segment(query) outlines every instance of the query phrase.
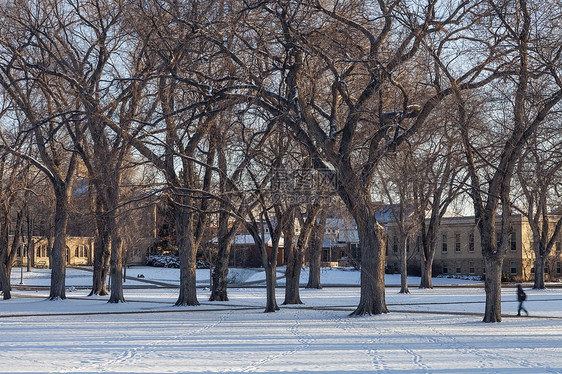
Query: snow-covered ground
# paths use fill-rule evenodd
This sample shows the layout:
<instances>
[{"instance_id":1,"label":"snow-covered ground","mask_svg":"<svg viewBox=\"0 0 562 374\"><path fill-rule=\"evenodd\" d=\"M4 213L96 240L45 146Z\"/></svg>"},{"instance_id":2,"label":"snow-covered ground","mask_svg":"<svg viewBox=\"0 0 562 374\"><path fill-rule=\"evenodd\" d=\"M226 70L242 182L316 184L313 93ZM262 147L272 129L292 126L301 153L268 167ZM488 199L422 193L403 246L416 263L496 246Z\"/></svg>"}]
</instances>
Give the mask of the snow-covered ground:
<instances>
[{"instance_id":1,"label":"snow-covered ground","mask_svg":"<svg viewBox=\"0 0 562 374\"><path fill-rule=\"evenodd\" d=\"M47 301L48 290L37 288L29 290L14 289L14 298L0 303L0 372L103 372L120 373L157 372L161 373L234 372L368 373L373 372L400 373L562 373L562 289L553 287L542 291L527 289L530 317L516 318L515 288L504 287L502 309L505 316L502 323L486 324L481 322L485 296L481 283L438 278L435 284L449 284L453 286L424 290L416 288L419 279L411 277L411 295L400 295L396 287L387 287L386 301L392 313L367 317L348 317L359 301L359 287L328 287L321 290L301 290L302 306L282 306L277 313L264 313L265 289L253 287L263 274L258 270L234 270L236 283L251 282L252 287L229 289L230 302L208 302L209 290L201 287L197 294L202 305L195 307L173 307L178 291L174 288L146 288L153 281L165 284L177 284L177 270L140 267L127 270L132 277L142 274L144 278L126 280L126 304L107 304L107 297L87 297L91 272L68 268L68 299L63 301ZM331 269L322 272L323 284L352 285L358 284L359 272ZM48 284L48 270L35 270L31 273L24 272L24 284L28 286L44 286ZM208 281L208 269L197 272L203 287ZM399 276L389 275L386 280L389 286L399 284ZM13 284L17 286L21 276L18 268L12 274ZM284 290L281 286L277 291L278 303L282 303Z\"/></svg>"},{"instance_id":2,"label":"snow-covered ground","mask_svg":"<svg viewBox=\"0 0 562 374\"><path fill-rule=\"evenodd\" d=\"M127 278L125 285L131 287L141 286L149 284L153 281L175 286L179 285L179 269L142 266L134 266L127 269ZM332 286L360 286L360 272L351 268L321 268L321 280L323 285ZM11 276L12 284L18 286L23 279L23 284L27 286L48 286L50 281L50 269L33 269L29 272L24 268L22 273L20 268L13 268ZM229 270L229 283L240 286L247 285L265 285L265 277L263 269L234 268ZM76 287L90 287L92 280L92 275L83 269L92 269L86 267L82 268L67 268L66 273L66 285ZM483 284L483 282L460 279L444 278L433 278L433 285L472 285ZM201 287L209 284L210 273L209 269L197 269L197 282ZM390 286L400 285L400 277L397 273L392 275L386 275L386 284ZM278 267L278 285L285 285L284 273L285 267ZM308 268L304 268L301 272L301 283L304 287L308 281ZM419 283L421 278L409 276L409 284L416 287Z\"/></svg>"}]
</instances>

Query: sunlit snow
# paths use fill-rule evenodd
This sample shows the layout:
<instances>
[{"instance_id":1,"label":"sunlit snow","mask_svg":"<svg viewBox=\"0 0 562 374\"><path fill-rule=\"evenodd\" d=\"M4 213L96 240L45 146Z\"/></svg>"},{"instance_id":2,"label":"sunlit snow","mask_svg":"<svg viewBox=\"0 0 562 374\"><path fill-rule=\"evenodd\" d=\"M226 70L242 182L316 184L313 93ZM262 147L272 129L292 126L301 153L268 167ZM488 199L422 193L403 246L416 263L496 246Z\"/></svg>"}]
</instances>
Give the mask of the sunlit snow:
<instances>
[{"instance_id":1,"label":"sunlit snow","mask_svg":"<svg viewBox=\"0 0 562 374\"><path fill-rule=\"evenodd\" d=\"M359 300L359 287L341 287L358 284L359 271L324 270L322 274L324 285L340 285L319 290L301 289L302 306L283 306L284 287L277 288L277 298L281 311L264 314L265 290L255 283L263 273L258 270L235 270L237 283L251 282L252 286L229 289L230 302L208 302L209 289L198 289L199 307L173 307L178 292L176 288L147 288L152 280L177 285L177 269L138 268L129 268L127 275L135 278L142 273L145 278L127 279L125 293L127 304L109 304L106 297L87 297L91 272L68 268L68 300L47 302L48 289L32 287L48 285L48 270L23 271L24 283L32 290L13 290L13 299L0 302L0 372L100 372L123 373L156 372L160 373L239 372L269 373L277 372L324 373L562 373L562 289L553 284L546 290L531 290L527 284L529 317L515 317L517 306L514 287L503 287L503 323L487 324L481 322L485 296L481 283L448 279L436 279L436 284L453 286L420 291L416 286L420 278L410 277L410 295L398 294L399 275L387 275L386 301L391 313L377 316L349 317ZM202 286L208 283L209 270L199 270L198 275ZM12 274L12 283L17 286L22 278L17 267Z\"/></svg>"}]
</instances>

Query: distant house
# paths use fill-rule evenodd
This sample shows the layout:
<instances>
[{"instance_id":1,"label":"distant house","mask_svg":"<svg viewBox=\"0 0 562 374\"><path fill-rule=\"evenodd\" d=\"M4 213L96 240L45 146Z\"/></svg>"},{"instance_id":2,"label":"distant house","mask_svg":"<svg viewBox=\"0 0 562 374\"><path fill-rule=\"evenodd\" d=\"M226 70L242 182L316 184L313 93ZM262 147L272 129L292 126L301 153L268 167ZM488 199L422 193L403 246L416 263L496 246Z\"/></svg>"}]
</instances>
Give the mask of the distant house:
<instances>
[{"instance_id":1,"label":"distant house","mask_svg":"<svg viewBox=\"0 0 562 374\"><path fill-rule=\"evenodd\" d=\"M230 259L229 261L231 267L262 267L261 256L258 248L251 234L240 234L236 235L232 243ZM284 238L282 236L279 243L277 259L277 265L284 265ZM268 255L272 249L272 243L270 233L264 233L264 239L266 243Z\"/></svg>"}]
</instances>

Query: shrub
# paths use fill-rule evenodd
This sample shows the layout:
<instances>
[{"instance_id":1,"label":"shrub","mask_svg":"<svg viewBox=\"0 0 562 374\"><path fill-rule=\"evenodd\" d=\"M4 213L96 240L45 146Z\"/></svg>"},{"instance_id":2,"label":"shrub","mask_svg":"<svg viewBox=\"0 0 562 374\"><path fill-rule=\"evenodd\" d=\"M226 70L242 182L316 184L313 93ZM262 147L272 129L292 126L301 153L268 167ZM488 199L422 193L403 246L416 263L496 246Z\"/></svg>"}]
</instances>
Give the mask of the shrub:
<instances>
[{"instance_id":1,"label":"shrub","mask_svg":"<svg viewBox=\"0 0 562 374\"><path fill-rule=\"evenodd\" d=\"M148 256L146 261L146 265L156 267L175 268L179 268L179 257L168 254L154 254Z\"/></svg>"},{"instance_id":2,"label":"shrub","mask_svg":"<svg viewBox=\"0 0 562 374\"><path fill-rule=\"evenodd\" d=\"M156 267L175 268L179 268L180 266L178 257L174 255L170 254L155 254L147 256L146 265ZM199 269L208 269L210 265L201 260L197 260L196 267Z\"/></svg>"}]
</instances>

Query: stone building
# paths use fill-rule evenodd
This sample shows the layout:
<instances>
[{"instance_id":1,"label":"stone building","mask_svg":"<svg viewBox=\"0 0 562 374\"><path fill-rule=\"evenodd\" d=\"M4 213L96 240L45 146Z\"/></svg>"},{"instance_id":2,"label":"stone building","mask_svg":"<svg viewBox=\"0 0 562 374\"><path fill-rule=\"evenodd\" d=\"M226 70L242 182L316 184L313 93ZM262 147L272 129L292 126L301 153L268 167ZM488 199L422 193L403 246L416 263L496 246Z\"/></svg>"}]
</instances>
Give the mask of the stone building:
<instances>
[{"instance_id":1,"label":"stone building","mask_svg":"<svg viewBox=\"0 0 562 374\"><path fill-rule=\"evenodd\" d=\"M30 256L32 259L32 265L36 267L43 268L49 267L49 261L50 247L47 237L32 237L33 244L30 249L34 253L28 253L27 243L22 242L17 248L15 261L18 265L22 263L26 266ZM93 265L93 237L83 237L69 236L67 239L66 255L65 253L66 264L71 266L88 265Z\"/></svg>"},{"instance_id":2,"label":"stone building","mask_svg":"<svg viewBox=\"0 0 562 374\"><path fill-rule=\"evenodd\" d=\"M67 266L89 266L93 265L94 251L94 237L89 237L67 236L67 244L65 257ZM40 268L49 268L49 263L50 245L46 237L33 237L33 244L31 249L34 254L28 253L27 244L22 242L17 248L15 262L18 266L22 263L26 267L29 257L32 257L32 266ZM150 249L158 239L156 238L141 238L134 243L130 248L124 248L123 259L125 265L145 265L146 256Z\"/></svg>"},{"instance_id":3,"label":"stone building","mask_svg":"<svg viewBox=\"0 0 562 374\"><path fill-rule=\"evenodd\" d=\"M474 222L474 217L444 217L439 231L433 269L435 275L443 274L447 275L469 275L480 276L484 275L484 260L482 254L478 230ZM535 267L535 256L533 248L533 236L532 231L526 218L520 215L513 215L513 231L511 240L508 246L503 266L503 274L514 280L530 280L534 277ZM545 273L551 280L561 278L562 246L559 236L545 266ZM392 271L399 269L397 238L396 228L390 221L387 225L388 238L387 267ZM409 239L408 252L408 263L414 272L421 260L421 251L419 237Z\"/></svg>"}]
</instances>

